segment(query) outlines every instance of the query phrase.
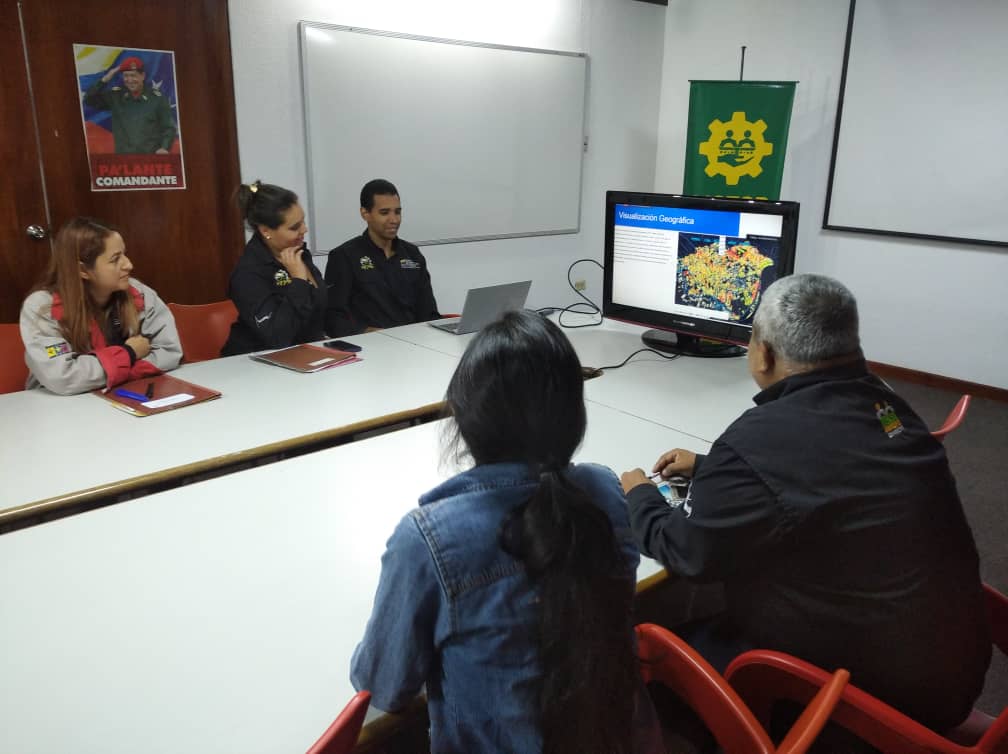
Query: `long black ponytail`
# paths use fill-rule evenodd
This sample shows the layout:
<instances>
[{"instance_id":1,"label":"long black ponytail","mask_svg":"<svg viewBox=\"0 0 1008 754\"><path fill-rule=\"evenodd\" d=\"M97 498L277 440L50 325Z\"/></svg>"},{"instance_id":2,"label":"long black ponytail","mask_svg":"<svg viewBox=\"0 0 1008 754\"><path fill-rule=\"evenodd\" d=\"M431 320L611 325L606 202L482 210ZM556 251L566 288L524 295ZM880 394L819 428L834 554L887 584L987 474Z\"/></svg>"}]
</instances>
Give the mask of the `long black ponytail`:
<instances>
[{"instance_id":1,"label":"long black ponytail","mask_svg":"<svg viewBox=\"0 0 1008 754\"><path fill-rule=\"evenodd\" d=\"M555 324L529 312L511 312L473 338L451 381L446 398L456 432L455 440L480 464L507 461L525 462L540 475L536 492L503 523L500 534L501 548L524 563L529 578L537 589L539 610L537 632L542 676L538 694L538 712L544 753L617 754L630 751L634 696L638 680L632 637L632 605L634 585L607 514L568 476L567 467L584 434L586 420L580 364L570 343Z\"/></svg>"}]
</instances>

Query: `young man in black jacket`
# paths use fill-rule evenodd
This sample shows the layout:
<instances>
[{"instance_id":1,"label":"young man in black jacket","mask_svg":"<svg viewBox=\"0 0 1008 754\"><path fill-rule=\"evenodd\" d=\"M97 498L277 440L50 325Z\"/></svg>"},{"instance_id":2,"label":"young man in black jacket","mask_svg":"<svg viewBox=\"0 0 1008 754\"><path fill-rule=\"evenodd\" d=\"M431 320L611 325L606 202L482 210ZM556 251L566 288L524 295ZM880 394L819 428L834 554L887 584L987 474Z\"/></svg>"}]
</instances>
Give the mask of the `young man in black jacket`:
<instances>
[{"instance_id":1,"label":"young man in black jacket","mask_svg":"<svg viewBox=\"0 0 1008 754\"><path fill-rule=\"evenodd\" d=\"M426 261L418 248L397 236L403 215L397 188L387 180L375 179L364 185L360 198L360 214L368 226L362 234L349 240L329 253L325 276L328 292L326 332L335 337L440 318L433 292Z\"/></svg>"}]
</instances>

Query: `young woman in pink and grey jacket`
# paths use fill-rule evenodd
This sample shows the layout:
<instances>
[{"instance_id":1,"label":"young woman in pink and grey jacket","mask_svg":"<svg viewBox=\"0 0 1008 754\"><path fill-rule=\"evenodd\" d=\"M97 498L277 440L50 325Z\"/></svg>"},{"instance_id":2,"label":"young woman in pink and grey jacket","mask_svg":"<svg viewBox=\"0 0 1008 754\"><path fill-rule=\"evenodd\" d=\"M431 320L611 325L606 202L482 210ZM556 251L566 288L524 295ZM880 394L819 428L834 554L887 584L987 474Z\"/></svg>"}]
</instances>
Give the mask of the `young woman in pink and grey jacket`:
<instances>
[{"instance_id":1,"label":"young woman in pink and grey jacket","mask_svg":"<svg viewBox=\"0 0 1008 754\"><path fill-rule=\"evenodd\" d=\"M157 375L178 366L182 352L173 316L154 290L129 276L133 266L126 254L125 242L117 231L89 218L76 218L67 223L56 236L51 261L39 286L26 299L21 309L20 328L25 347L25 360L30 372L26 388L44 387L57 394L75 394L99 388L110 388L128 380Z\"/></svg>"}]
</instances>

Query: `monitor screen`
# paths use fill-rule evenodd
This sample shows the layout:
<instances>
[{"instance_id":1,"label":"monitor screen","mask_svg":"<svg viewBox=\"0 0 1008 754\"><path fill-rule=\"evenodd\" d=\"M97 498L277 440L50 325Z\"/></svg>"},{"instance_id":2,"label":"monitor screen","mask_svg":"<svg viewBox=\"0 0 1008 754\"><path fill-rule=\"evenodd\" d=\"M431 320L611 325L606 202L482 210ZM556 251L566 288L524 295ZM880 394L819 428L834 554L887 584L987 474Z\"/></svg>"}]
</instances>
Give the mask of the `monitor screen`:
<instances>
[{"instance_id":1,"label":"monitor screen","mask_svg":"<svg viewBox=\"0 0 1008 754\"><path fill-rule=\"evenodd\" d=\"M606 202L603 299L604 316L656 328L643 336L647 344L671 352L716 356L735 355L741 351L722 344L747 344L762 291L777 278L793 273L799 209L797 202L718 199L703 197L608 191Z\"/></svg>"}]
</instances>

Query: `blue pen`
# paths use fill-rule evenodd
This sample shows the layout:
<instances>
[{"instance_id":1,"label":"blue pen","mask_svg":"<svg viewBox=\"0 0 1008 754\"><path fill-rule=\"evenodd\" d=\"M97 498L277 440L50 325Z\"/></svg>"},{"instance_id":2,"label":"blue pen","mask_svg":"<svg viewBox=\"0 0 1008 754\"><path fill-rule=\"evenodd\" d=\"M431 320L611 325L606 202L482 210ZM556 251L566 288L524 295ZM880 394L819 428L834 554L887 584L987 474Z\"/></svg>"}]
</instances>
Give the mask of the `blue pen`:
<instances>
[{"instance_id":1,"label":"blue pen","mask_svg":"<svg viewBox=\"0 0 1008 754\"><path fill-rule=\"evenodd\" d=\"M115 395L137 401L142 403L148 401L148 397L142 394L123 389L117 389L113 391Z\"/></svg>"}]
</instances>

